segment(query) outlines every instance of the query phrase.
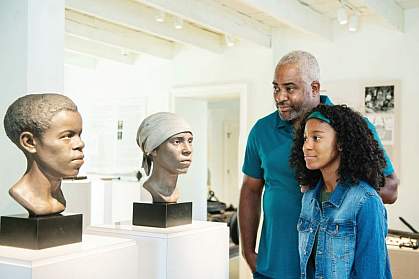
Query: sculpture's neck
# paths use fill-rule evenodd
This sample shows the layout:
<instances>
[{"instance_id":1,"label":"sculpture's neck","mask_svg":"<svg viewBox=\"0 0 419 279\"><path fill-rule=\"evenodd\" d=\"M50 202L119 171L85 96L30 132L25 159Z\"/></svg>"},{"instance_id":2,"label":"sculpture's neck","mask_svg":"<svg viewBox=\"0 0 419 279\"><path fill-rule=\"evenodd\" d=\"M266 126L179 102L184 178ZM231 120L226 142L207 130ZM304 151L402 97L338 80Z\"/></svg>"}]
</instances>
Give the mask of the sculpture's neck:
<instances>
[{"instance_id":1,"label":"sculpture's neck","mask_svg":"<svg viewBox=\"0 0 419 279\"><path fill-rule=\"evenodd\" d=\"M24 176L22 177L28 184L33 185L37 185L37 189L38 189L40 194L50 195L56 193L57 191L61 191L60 189L62 178L60 177L55 177L49 174L39 166L37 162L28 162L28 166Z\"/></svg>"},{"instance_id":2,"label":"sculpture's neck","mask_svg":"<svg viewBox=\"0 0 419 279\"><path fill-rule=\"evenodd\" d=\"M143 187L150 192L153 198L153 202L176 202L179 196L179 194L176 188L177 181L178 177L178 174L174 174L169 172L162 168L154 169L150 177L144 183Z\"/></svg>"},{"instance_id":3,"label":"sculpture's neck","mask_svg":"<svg viewBox=\"0 0 419 279\"><path fill-rule=\"evenodd\" d=\"M9 193L14 199L28 211L30 215L43 215L59 213L65 210L66 202L61 189L61 179L53 178L48 176L43 172L41 170L36 163L34 163L29 165L27 170L23 177L13 186L10 188Z\"/></svg>"}]
</instances>

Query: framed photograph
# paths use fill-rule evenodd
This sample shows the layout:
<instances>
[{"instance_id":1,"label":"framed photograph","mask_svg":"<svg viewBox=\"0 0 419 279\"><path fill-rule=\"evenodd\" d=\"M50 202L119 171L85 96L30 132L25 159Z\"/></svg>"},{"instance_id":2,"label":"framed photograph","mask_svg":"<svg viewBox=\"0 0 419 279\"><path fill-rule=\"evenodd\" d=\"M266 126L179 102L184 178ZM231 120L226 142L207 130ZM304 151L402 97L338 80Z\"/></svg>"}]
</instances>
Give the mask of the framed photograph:
<instances>
[{"instance_id":1,"label":"framed photograph","mask_svg":"<svg viewBox=\"0 0 419 279\"><path fill-rule=\"evenodd\" d=\"M365 95L364 101L366 113L378 113L389 112L387 113L393 112L394 108L394 93L395 85L388 85L386 86L369 86L365 87Z\"/></svg>"},{"instance_id":2,"label":"framed photograph","mask_svg":"<svg viewBox=\"0 0 419 279\"><path fill-rule=\"evenodd\" d=\"M399 98L400 82L393 80L395 81L387 81L369 82L363 84L363 102L365 115L371 123L375 125L376 130L387 152L396 168L399 169L399 164L400 160L399 156L400 120L400 105Z\"/></svg>"}]
</instances>

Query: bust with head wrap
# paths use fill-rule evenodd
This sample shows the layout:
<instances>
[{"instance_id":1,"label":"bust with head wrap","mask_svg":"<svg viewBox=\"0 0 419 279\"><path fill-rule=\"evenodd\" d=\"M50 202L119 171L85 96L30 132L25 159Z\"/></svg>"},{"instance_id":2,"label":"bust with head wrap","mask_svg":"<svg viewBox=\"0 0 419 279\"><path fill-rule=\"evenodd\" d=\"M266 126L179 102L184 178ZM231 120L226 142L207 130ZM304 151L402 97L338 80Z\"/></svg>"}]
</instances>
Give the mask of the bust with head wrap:
<instances>
[{"instance_id":1,"label":"bust with head wrap","mask_svg":"<svg viewBox=\"0 0 419 279\"><path fill-rule=\"evenodd\" d=\"M142 165L148 178L144 183L143 187L150 192L154 203L161 202L165 203L176 202L180 196L176 187L178 175L186 173L192 161L192 143L193 139L192 130L189 124L182 118L174 113L164 112L160 112L151 115L144 119L139 128L137 134L137 142L143 153L143 158Z\"/></svg>"}]
</instances>

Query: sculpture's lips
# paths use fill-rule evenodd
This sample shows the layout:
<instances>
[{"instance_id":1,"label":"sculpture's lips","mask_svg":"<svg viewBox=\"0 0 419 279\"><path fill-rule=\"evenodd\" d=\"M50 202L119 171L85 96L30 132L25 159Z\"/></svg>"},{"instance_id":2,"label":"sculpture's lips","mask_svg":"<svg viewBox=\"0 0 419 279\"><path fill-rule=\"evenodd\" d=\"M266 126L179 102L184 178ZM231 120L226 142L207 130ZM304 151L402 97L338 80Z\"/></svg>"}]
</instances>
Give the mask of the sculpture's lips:
<instances>
[{"instance_id":1,"label":"sculpture's lips","mask_svg":"<svg viewBox=\"0 0 419 279\"><path fill-rule=\"evenodd\" d=\"M191 160L183 160L181 161L180 162L180 163L186 165L190 165L191 164Z\"/></svg>"},{"instance_id":2,"label":"sculpture's lips","mask_svg":"<svg viewBox=\"0 0 419 279\"><path fill-rule=\"evenodd\" d=\"M84 156L80 156L75 158L71 161L73 162L81 165L84 164Z\"/></svg>"}]
</instances>

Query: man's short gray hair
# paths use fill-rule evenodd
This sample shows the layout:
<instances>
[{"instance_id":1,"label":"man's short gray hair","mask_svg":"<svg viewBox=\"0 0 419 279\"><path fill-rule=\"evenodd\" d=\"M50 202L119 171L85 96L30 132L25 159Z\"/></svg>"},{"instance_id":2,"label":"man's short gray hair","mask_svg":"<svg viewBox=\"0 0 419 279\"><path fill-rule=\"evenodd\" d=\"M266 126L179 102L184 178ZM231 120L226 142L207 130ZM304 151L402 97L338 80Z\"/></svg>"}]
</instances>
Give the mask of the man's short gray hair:
<instances>
[{"instance_id":1,"label":"man's short gray hair","mask_svg":"<svg viewBox=\"0 0 419 279\"><path fill-rule=\"evenodd\" d=\"M320 81L320 71L318 63L316 59L313 55L309 53L304 51L297 50L289 53L282 57L278 63L276 67L276 72L280 66L290 64L294 64L298 65L299 70L302 75L304 80L307 84L311 84L314 81Z\"/></svg>"},{"instance_id":2,"label":"man's short gray hair","mask_svg":"<svg viewBox=\"0 0 419 279\"><path fill-rule=\"evenodd\" d=\"M21 132L31 132L36 137L41 137L50 126L51 120L55 114L63 110L65 110L77 112L77 107L71 99L61 94L48 93L44 94L30 94L19 98L12 103L8 108L4 118L4 127L7 135L11 140L14 143L19 146Z\"/></svg>"}]
</instances>

